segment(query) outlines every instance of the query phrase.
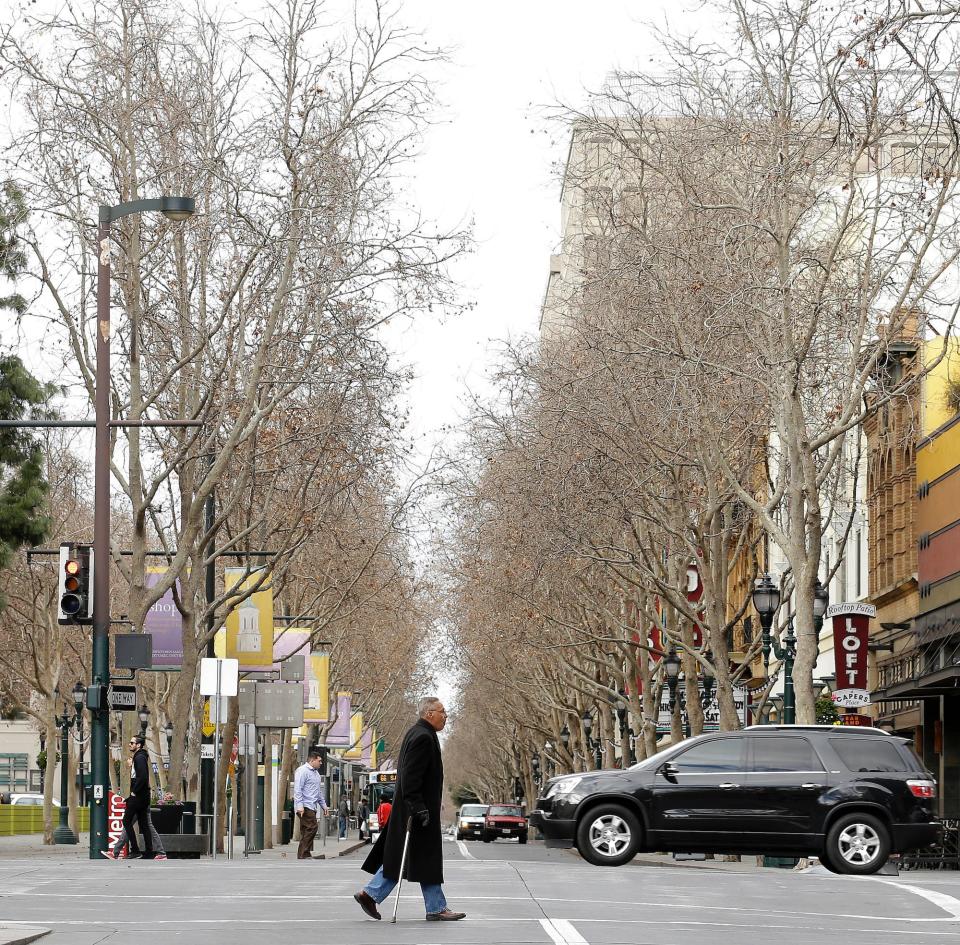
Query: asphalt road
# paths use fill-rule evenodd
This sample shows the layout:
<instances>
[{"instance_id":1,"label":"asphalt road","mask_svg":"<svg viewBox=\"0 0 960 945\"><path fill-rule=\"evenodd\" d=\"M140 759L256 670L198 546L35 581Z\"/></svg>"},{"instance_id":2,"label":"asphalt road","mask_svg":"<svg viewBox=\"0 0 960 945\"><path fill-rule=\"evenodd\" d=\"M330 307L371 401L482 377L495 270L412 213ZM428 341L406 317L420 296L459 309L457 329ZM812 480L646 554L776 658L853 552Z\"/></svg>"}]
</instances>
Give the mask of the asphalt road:
<instances>
[{"instance_id":1,"label":"asphalt road","mask_svg":"<svg viewBox=\"0 0 960 945\"><path fill-rule=\"evenodd\" d=\"M0 863L0 925L41 925L54 929L44 945L229 945L535 945L807 945L811 942L836 941L844 945L927 945L957 941L960 934L960 873L906 873L898 877L846 878L824 873L684 866L664 868L635 862L617 869L591 867L567 852L502 841L491 844L445 842L445 889L450 906L468 912L468 918L458 923L425 923L418 887L405 885L397 925L366 919L351 897L366 879L359 869L360 854L310 863L273 855L242 860L99 863L67 858L3 859ZM389 918L392 898L381 909Z\"/></svg>"}]
</instances>

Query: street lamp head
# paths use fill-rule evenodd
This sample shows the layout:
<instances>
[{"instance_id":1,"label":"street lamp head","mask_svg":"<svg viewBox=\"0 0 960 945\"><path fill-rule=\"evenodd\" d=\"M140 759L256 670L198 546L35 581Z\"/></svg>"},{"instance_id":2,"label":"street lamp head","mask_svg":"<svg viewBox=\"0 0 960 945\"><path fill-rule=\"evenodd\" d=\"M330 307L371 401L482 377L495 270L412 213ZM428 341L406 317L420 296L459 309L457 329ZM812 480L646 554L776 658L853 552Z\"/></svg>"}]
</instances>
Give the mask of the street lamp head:
<instances>
[{"instance_id":1,"label":"street lamp head","mask_svg":"<svg viewBox=\"0 0 960 945\"><path fill-rule=\"evenodd\" d=\"M531 767L535 773L539 771L540 765L540 758L538 753L534 752L531 758Z\"/></svg>"},{"instance_id":2,"label":"street lamp head","mask_svg":"<svg viewBox=\"0 0 960 945\"><path fill-rule=\"evenodd\" d=\"M177 196L165 196L161 198L161 213L168 219L175 222L180 222L188 219L195 213L195 199L191 197Z\"/></svg>"},{"instance_id":3,"label":"street lamp head","mask_svg":"<svg viewBox=\"0 0 960 945\"><path fill-rule=\"evenodd\" d=\"M150 712L146 705L142 704L138 711L138 717L141 724L145 729L149 719Z\"/></svg>"},{"instance_id":4,"label":"street lamp head","mask_svg":"<svg viewBox=\"0 0 960 945\"><path fill-rule=\"evenodd\" d=\"M568 746L570 738L570 733L566 723L565 723L560 732L560 739L562 743L565 748Z\"/></svg>"},{"instance_id":5,"label":"street lamp head","mask_svg":"<svg viewBox=\"0 0 960 945\"><path fill-rule=\"evenodd\" d=\"M593 724L592 716L588 709L582 713L581 721L584 732L589 736L591 732Z\"/></svg>"},{"instance_id":6,"label":"street lamp head","mask_svg":"<svg viewBox=\"0 0 960 945\"><path fill-rule=\"evenodd\" d=\"M755 586L752 596L754 607L761 618L771 618L776 612L780 604L780 591L776 584L772 583L769 573L764 573L763 577L755 581Z\"/></svg>"},{"instance_id":7,"label":"street lamp head","mask_svg":"<svg viewBox=\"0 0 960 945\"><path fill-rule=\"evenodd\" d=\"M668 680L675 680L678 678L681 666L681 661L677 653L675 648L672 647L663 660L664 670Z\"/></svg>"},{"instance_id":8,"label":"street lamp head","mask_svg":"<svg viewBox=\"0 0 960 945\"><path fill-rule=\"evenodd\" d=\"M86 689L84 685L78 680L72 691L73 700L77 715L79 716L82 711L85 699Z\"/></svg>"},{"instance_id":9,"label":"street lamp head","mask_svg":"<svg viewBox=\"0 0 960 945\"><path fill-rule=\"evenodd\" d=\"M815 619L822 620L826 613L829 603L829 589L821 583L819 578L815 581L813 611Z\"/></svg>"},{"instance_id":10,"label":"street lamp head","mask_svg":"<svg viewBox=\"0 0 960 945\"><path fill-rule=\"evenodd\" d=\"M704 660L701 666L701 672L704 678L707 679L714 680L715 672L712 666L713 658L712 650L708 648L704 654Z\"/></svg>"},{"instance_id":11,"label":"street lamp head","mask_svg":"<svg viewBox=\"0 0 960 945\"><path fill-rule=\"evenodd\" d=\"M164 727L165 734L168 739L172 739L174 728L172 721L168 721Z\"/></svg>"}]
</instances>

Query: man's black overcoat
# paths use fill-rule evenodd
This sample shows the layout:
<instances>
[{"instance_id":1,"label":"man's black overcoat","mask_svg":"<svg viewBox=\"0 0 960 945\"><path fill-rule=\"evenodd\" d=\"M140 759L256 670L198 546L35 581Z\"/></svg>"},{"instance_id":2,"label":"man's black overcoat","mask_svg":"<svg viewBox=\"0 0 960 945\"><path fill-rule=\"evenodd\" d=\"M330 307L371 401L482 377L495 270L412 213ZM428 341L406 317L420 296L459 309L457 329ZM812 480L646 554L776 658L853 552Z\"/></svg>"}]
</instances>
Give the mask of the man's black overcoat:
<instances>
[{"instance_id":1,"label":"man's black overcoat","mask_svg":"<svg viewBox=\"0 0 960 945\"><path fill-rule=\"evenodd\" d=\"M440 746L436 731L426 720L420 719L404 736L398 759L398 777L393 806L386 830L382 831L362 867L366 872L375 873L382 864L384 877L398 881L408 816L424 810L429 811L428 827L421 827L415 817L411 833L405 878L412 881L430 884L443 884L440 811L442 798L443 774Z\"/></svg>"}]
</instances>

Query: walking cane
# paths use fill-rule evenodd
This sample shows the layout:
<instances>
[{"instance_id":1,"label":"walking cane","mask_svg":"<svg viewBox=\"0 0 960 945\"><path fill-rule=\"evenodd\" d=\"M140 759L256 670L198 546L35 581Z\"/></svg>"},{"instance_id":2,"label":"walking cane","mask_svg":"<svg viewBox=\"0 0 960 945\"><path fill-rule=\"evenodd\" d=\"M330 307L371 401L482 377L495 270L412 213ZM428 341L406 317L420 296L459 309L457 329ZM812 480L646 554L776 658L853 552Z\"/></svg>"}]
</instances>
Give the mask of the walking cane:
<instances>
[{"instance_id":1,"label":"walking cane","mask_svg":"<svg viewBox=\"0 0 960 945\"><path fill-rule=\"evenodd\" d=\"M401 862L399 879L391 922L395 924L397 919L397 912L403 880L404 872L410 837L412 826L412 815L407 819L405 838Z\"/></svg>"}]
</instances>

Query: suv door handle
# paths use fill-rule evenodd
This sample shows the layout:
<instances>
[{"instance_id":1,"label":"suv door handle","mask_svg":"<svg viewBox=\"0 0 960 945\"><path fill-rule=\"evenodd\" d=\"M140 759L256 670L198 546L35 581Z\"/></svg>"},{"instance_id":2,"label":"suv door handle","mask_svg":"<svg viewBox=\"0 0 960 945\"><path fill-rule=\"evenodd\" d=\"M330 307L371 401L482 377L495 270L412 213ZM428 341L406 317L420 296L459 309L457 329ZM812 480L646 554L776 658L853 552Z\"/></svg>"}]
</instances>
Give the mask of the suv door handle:
<instances>
[{"instance_id":1,"label":"suv door handle","mask_svg":"<svg viewBox=\"0 0 960 945\"><path fill-rule=\"evenodd\" d=\"M724 790L729 790L736 789L740 787L740 785L730 782L723 782L718 785L719 789Z\"/></svg>"},{"instance_id":2,"label":"suv door handle","mask_svg":"<svg viewBox=\"0 0 960 945\"><path fill-rule=\"evenodd\" d=\"M801 784L801 789L809 790L818 789L823 787L823 785L816 783L810 782Z\"/></svg>"}]
</instances>

